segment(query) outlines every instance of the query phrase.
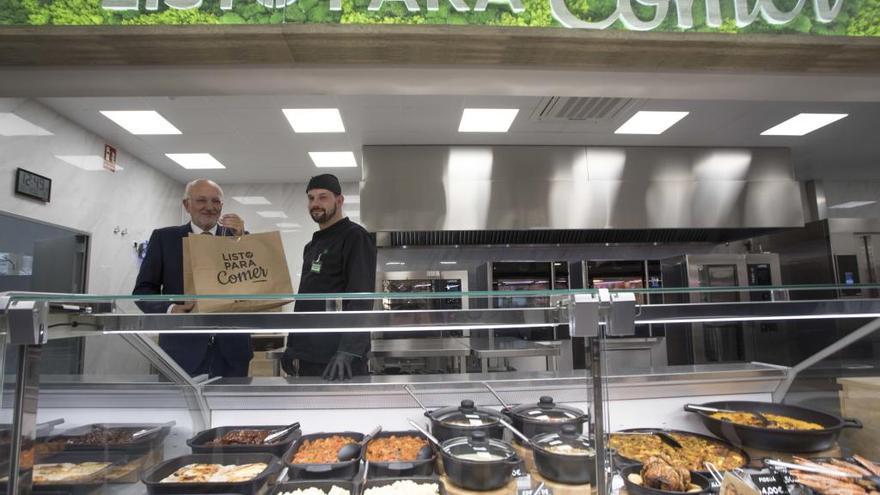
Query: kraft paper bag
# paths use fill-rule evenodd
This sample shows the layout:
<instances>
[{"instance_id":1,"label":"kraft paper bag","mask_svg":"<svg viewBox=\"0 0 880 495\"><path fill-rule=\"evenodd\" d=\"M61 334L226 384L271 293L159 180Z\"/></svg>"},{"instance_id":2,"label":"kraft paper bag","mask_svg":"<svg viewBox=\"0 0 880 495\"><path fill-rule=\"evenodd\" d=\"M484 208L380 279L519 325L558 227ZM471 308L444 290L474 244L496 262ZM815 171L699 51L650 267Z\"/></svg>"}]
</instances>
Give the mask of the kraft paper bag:
<instances>
[{"instance_id":1,"label":"kraft paper bag","mask_svg":"<svg viewBox=\"0 0 880 495\"><path fill-rule=\"evenodd\" d=\"M184 292L188 295L236 295L291 294L293 290L280 233L276 232L249 234L239 237L221 236L191 235L183 239ZM253 312L275 309L287 304L291 300L215 299L198 299L193 312Z\"/></svg>"}]
</instances>

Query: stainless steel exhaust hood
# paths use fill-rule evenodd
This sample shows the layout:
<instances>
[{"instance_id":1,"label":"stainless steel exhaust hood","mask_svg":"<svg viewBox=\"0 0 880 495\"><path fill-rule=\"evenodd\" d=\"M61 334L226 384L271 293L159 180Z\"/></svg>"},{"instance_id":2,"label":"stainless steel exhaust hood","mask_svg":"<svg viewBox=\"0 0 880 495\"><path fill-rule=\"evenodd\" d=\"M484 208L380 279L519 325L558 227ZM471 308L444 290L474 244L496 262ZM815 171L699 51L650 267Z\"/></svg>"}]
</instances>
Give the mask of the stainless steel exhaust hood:
<instances>
[{"instance_id":1,"label":"stainless steel exhaust hood","mask_svg":"<svg viewBox=\"0 0 880 495\"><path fill-rule=\"evenodd\" d=\"M804 226L804 216L800 184L794 179L788 149L636 148L553 146L365 146L361 190L361 219L365 226L395 246L409 239L409 244L489 244L494 239L535 243L612 242L707 242L740 238L772 230Z\"/></svg>"}]
</instances>

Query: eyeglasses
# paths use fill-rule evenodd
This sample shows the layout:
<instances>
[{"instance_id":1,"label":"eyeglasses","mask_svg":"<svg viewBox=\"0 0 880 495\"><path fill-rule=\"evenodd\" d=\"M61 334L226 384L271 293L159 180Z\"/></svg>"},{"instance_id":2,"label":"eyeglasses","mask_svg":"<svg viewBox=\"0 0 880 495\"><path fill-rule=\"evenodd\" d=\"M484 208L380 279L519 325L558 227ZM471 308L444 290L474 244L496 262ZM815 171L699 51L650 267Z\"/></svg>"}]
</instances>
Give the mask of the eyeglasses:
<instances>
[{"instance_id":1,"label":"eyeglasses","mask_svg":"<svg viewBox=\"0 0 880 495\"><path fill-rule=\"evenodd\" d=\"M213 206L220 207L224 204L220 199L216 198L206 198L201 197L188 200L194 204L201 207L209 204Z\"/></svg>"}]
</instances>

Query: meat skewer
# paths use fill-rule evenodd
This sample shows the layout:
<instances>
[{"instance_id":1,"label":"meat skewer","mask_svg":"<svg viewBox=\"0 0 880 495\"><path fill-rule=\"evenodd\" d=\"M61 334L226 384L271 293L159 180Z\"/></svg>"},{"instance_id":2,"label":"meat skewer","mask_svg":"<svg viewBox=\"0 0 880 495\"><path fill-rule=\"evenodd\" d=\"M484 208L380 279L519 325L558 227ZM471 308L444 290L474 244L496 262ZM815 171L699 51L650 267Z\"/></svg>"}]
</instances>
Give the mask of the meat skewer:
<instances>
[{"instance_id":1,"label":"meat skewer","mask_svg":"<svg viewBox=\"0 0 880 495\"><path fill-rule=\"evenodd\" d=\"M859 455L854 455L853 457L857 462L870 471L874 476L880 476L880 466L877 465L863 457Z\"/></svg>"}]
</instances>

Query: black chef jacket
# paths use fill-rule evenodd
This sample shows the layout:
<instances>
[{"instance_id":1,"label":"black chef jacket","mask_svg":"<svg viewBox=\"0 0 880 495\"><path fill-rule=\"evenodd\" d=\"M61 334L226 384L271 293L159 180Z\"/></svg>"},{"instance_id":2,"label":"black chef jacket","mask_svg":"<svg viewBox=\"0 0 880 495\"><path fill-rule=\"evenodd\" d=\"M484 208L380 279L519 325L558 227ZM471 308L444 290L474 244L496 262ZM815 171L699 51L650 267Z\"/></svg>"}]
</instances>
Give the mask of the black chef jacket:
<instances>
[{"instance_id":1,"label":"black chef jacket","mask_svg":"<svg viewBox=\"0 0 880 495\"><path fill-rule=\"evenodd\" d=\"M375 243L366 230L346 217L329 228L315 232L311 241L304 247L302 271L298 294L320 293L375 292L375 284L377 253ZM327 363L338 350L365 358L370 349L370 334L366 332L354 333L313 333L289 334L287 347L292 350L291 357L310 362ZM325 311L327 303L323 300L296 300L294 311ZM370 310L373 306L373 300L343 300L343 310Z\"/></svg>"}]
</instances>

